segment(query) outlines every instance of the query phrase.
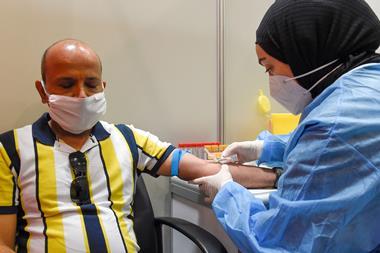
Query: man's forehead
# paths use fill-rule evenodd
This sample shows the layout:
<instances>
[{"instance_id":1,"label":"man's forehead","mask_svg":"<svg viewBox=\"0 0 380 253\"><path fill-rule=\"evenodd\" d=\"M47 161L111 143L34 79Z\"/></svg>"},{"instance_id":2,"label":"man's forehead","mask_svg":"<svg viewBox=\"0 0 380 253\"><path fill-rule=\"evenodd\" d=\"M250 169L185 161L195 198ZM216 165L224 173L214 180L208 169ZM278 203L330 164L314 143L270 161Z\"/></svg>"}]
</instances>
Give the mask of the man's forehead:
<instances>
[{"instance_id":1,"label":"man's forehead","mask_svg":"<svg viewBox=\"0 0 380 253\"><path fill-rule=\"evenodd\" d=\"M65 39L54 43L46 49L41 62L41 74L43 79L45 79L47 74L52 74L56 75L60 73L69 71L74 70L81 71L86 69L92 71L98 72L98 75L101 75L102 71L102 66L101 61L99 57L93 49L85 43L74 39Z\"/></svg>"},{"instance_id":2,"label":"man's forehead","mask_svg":"<svg viewBox=\"0 0 380 253\"><path fill-rule=\"evenodd\" d=\"M86 55L95 55L95 52L90 48L80 44L76 43L77 44L71 43L69 44L64 44L62 49L64 52L71 53L80 53Z\"/></svg>"},{"instance_id":3,"label":"man's forehead","mask_svg":"<svg viewBox=\"0 0 380 253\"><path fill-rule=\"evenodd\" d=\"M56 45L49 50L46 56L45 63L46 71L49 71L49 67L58 67L56 66L64 67L62 66L70 67L70 66L78 69L85 68L89 67L97 69L101 71L101 65L97 55L92 49L85 45L78 43L71 43L67 42L65 43L61 43Z\"/></svg>"},{"instance_id":4,"label":"man's forehead","mask_svg":"<svg viewBox=\"0 0 380 253\"><path fill-rule=\"evenodd\" d=\"M97 61L97 56L95 52L89 47L86 45L76 42L61 42L63 43L56 44L50 48L49 49L46 55L46 59L47 61L53 59L65 59L73 57L77 58L78 57L88 58L91 59L96 59Z\"/></svg>"}]
</instances>

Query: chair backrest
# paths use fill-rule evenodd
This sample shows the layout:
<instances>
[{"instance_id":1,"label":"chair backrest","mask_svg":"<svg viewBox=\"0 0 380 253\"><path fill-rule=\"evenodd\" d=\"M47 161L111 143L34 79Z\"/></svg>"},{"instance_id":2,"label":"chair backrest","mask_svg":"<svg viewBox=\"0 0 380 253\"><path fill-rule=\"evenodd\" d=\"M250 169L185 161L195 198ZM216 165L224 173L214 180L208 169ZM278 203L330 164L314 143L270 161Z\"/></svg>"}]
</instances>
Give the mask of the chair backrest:
<instances>
[{"instance_id":1,"label":"chair backrest","mask_svg":"<svg viewBox=\"0 0 380 253\"><path fill-rule=\"evenodd\" d=\"M140 253L153 253L160 252L159 247L158 240L161 240L161 238L157 238L157 234L154 219L154 214L153 210L148 193L143 180L142 176L138 176L136 183L136 191L134 199L133 207L134 215L134 230L136 235L137 241L140 247Z\"/></svg>"}]
</instances>

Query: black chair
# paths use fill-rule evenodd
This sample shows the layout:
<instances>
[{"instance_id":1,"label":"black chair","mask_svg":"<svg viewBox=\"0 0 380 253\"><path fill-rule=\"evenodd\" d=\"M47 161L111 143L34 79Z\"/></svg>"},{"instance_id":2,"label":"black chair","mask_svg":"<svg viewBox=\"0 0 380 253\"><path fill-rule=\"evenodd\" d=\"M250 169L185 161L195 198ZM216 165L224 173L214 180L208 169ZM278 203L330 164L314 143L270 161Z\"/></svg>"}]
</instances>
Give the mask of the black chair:
<instances>
[{"instance_id":1,"label":"black chair","mask_svg":"<svg viewBox=\"0 0 380 253\"><path fill-rule=\"evenodd\" d=\"M141 253L163 253L162 234L162 226L165 225L180 232L196 244L203 253L227 253L227 251L217 238L202 228L192 223L178 218L166 217L155 218L147 190L144 183L143 178L139 176L136 183L136 192L133 205L134 217L134 229L140 249Z\"/></svg>"}]
</instances>

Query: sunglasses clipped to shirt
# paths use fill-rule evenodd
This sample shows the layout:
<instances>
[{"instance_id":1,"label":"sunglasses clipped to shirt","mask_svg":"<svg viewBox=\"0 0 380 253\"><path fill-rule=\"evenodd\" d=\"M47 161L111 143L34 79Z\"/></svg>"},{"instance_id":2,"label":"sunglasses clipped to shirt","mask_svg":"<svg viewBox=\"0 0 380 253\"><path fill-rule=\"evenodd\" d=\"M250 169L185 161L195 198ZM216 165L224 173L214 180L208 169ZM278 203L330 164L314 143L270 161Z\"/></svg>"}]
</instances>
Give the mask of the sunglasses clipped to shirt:
<instances>
[{"instance_id":1,"label":"sunglasses clipped to shirt","mask_svg":"<svg viewBox=\"0 0 380 253\"><path fill-rule=\"evenodd\" d=\"M69 154L70 165L73 171L75 177L71 183L70 192L71 200L78 205L90 204L90 199L88 182L87 177L87 161L84 153L78 151Z\"/></svg>"}]
</instances>

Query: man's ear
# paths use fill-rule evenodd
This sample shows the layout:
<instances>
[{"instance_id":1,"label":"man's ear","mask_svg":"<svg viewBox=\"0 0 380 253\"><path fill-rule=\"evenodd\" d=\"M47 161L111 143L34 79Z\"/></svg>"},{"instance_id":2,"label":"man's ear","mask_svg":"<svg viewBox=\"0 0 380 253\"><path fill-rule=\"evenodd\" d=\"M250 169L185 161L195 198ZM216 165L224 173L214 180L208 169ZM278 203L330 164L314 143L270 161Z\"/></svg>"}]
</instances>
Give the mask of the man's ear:
<instances>
[{"instance_id":1,"label":"man's ear","mask_svg":"<svg viewBox=\"0 0 380 253\"><path fill-rule=\"evenodd\" d=\"M103 89L105 89L107 84L106 81L102 81L103 85Z\"/></svg>"},{"instance_id":2,"label":"man's ear","mask_svg":"<svg viewBox=\"0 0 380 253\"><path fill-rule=\"evenodd\" d=\"M41 98L42 103L44 104L48 103L48 97L45 92L43 86L42 88L42 84L40 80L36 80L35 83L35 87L37 90Z\"/></svg>"}]
</instances>

